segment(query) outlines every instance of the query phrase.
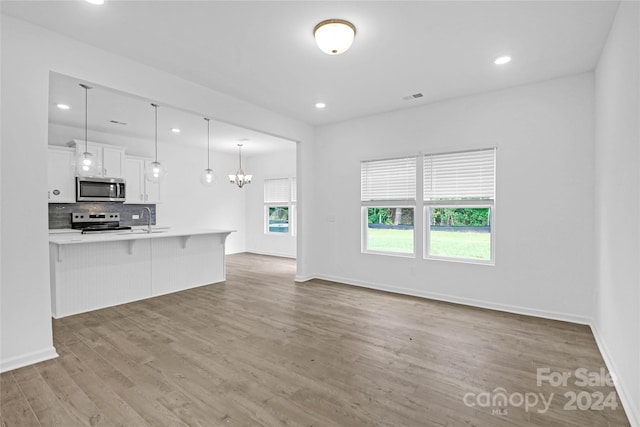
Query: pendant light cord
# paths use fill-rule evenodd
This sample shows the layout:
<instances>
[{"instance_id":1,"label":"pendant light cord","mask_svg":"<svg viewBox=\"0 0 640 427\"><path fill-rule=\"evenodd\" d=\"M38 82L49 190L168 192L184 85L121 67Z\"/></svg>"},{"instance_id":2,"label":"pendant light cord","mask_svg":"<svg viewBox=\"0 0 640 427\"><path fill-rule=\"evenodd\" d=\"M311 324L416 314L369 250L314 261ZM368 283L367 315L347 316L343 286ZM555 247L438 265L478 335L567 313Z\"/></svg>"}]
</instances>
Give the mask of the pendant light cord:
<instances>
[{"instance_id":1,"label":"pendant light cord","mask_svg":"<svg viewBox=\"0 0 640 427\"><path fill-rule=\"evenodd\" d=\"M205 118L205 119L207 122L207 169L210 170L210 129L209 131L210 125L210 120L209 118Z\"/></svg>"},{"instance_id":2,"label":"pendant light cord","mask_svg":"<svg viewBox=\"0 0 640 427\"><path fill-rule=\"evenodd\" d=\"M84 90L85 88L85 152L89 151L88 150L88 89L85 85Z\"/></svg>"},{"instance_id":3,"label":"pendant light cord","mask_svg":"<svg viewBox=\"0 0 640 427\"><path fill-rule=\"evenodd\" d=\"M241 160L242 162L241 152L242 148L242 144L238 144L239 148L239 168L242 169L242 165Z\"/></svg>"},{"instance_id":4,"label":"pendant light cord","mask_svg":"<svg viewBox=\"0 0 640 427\"><path fill-rule=\"evenodd\" d=\"M85 92L85 145L85 152L88 152L88 89L92 88L84 84L80 84L80 86L84 88Z\"/></svg>"},{"instance_id":5,"label":"pendant light cord","mask_svg":"<svg viewBox=\"0 0 640 427\"><path fill-rule=\"evenodd\" d=\"M152 103L151 105L154 107L155 111L155 135L154 139L155 145L155 163L158 163L158 158L157 154L158 150L157 143L157 129L158 131L157 124L157 113L158 105Z\"/></svg>"}]
</instances>

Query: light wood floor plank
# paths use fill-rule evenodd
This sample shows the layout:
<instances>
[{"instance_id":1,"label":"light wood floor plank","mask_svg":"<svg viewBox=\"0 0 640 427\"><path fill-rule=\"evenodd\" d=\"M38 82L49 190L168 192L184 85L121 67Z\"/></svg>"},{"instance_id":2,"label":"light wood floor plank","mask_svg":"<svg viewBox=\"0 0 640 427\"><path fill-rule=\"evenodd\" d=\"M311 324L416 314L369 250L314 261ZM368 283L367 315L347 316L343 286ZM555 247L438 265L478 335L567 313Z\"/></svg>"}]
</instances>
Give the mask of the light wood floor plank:
<instances>
[{"instance_id":1,"label":"light wood floor plank","mask_svg":"<svg viewBox=\"0 0 640 427\"><path fill-rule=\"evenodd\" d=\"M70 413L70 409L61 401L57 397L40 375L35 366L25 368L13 371L13 374L26 400L33 410L38 420L43 427L52 426L63 426L67 427L82 426L86 425L83 421L77 418Z\"/></svg>"},{"instance_id":2,"label":"light wood floor plank","mask_svg":"<svg viewBox=\"0 0 640 427\"><path fill-rule=\"evenodd\" d=\"M2 426L27 426L40 427L41 425L28 402L24 396L11 372L0 375L0 418L2 421Z\"/></svg>"}]
</instances>

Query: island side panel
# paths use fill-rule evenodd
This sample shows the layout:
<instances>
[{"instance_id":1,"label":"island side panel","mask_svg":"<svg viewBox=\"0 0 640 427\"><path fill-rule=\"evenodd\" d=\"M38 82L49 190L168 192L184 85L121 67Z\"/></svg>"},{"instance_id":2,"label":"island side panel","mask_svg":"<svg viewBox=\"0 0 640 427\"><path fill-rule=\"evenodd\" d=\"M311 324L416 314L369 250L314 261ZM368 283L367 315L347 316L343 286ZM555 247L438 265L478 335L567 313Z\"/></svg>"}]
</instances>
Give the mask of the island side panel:
<instances>
[{"instance_id":1,"label":"island side panel","mask_svg":"<svg viewBox=\"0 0 640 427\"><path fill-rule=\"evenodd\" d=\"M61 245L51 245L51 256L52 316L58 318L147 298L151 296L151 245L149 240L139 240L133 245L126 241L116 241Z\"/></svg>"},{"instance_id":2,"label":"island side panel","mask_svg":"<svg viewBox=\"0 0 640 427\"><path fill-rule=\"evenodd\" d=\"M205 285L221 282L225 280L225 254L224 243L228 233L218 233L152 239L152 295L156 296Z\"/></svg>"}]
</instances>

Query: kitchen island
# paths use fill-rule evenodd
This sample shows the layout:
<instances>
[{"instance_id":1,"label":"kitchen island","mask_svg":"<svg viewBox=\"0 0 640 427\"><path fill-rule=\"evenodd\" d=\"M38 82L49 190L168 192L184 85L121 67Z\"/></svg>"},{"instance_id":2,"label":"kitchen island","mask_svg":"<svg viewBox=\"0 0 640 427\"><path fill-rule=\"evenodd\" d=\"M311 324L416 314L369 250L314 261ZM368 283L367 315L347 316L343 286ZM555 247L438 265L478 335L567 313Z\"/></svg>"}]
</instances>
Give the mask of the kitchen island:
<instances>
[{"instance_id":1,"label":"kitchen island","mask_svg":"<svg viewBox=\"0 0 640 427\"><path fill-rule=\"evenodd\" d=\"M67 233L50 235L50 277L53 317L58 318L174 292L195 287L224 281L226 277L225 268L225 239L234 230L190 229L152 229L152 234L140 229L115 233L95 234Z\"/></svg>"}]
</instances>

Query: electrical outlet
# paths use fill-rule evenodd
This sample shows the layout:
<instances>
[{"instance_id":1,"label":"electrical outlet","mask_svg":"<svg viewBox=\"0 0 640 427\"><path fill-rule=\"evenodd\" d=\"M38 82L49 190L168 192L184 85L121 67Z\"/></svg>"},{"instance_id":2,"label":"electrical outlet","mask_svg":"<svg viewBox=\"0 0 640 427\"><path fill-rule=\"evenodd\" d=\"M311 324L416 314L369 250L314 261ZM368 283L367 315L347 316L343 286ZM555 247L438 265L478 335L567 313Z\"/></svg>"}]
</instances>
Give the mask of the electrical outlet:
<instances>
[{"instance_id":1,"label":"electrical outlet","mask_svg":"<svg viewBox=\"0 0 640 427\"><path fill-rule=\"evenodd\" d=\"M133 216L132 214L132 219L136 220L139 219L139 215L135 214Z\"/></svg>"}]
</instances>

